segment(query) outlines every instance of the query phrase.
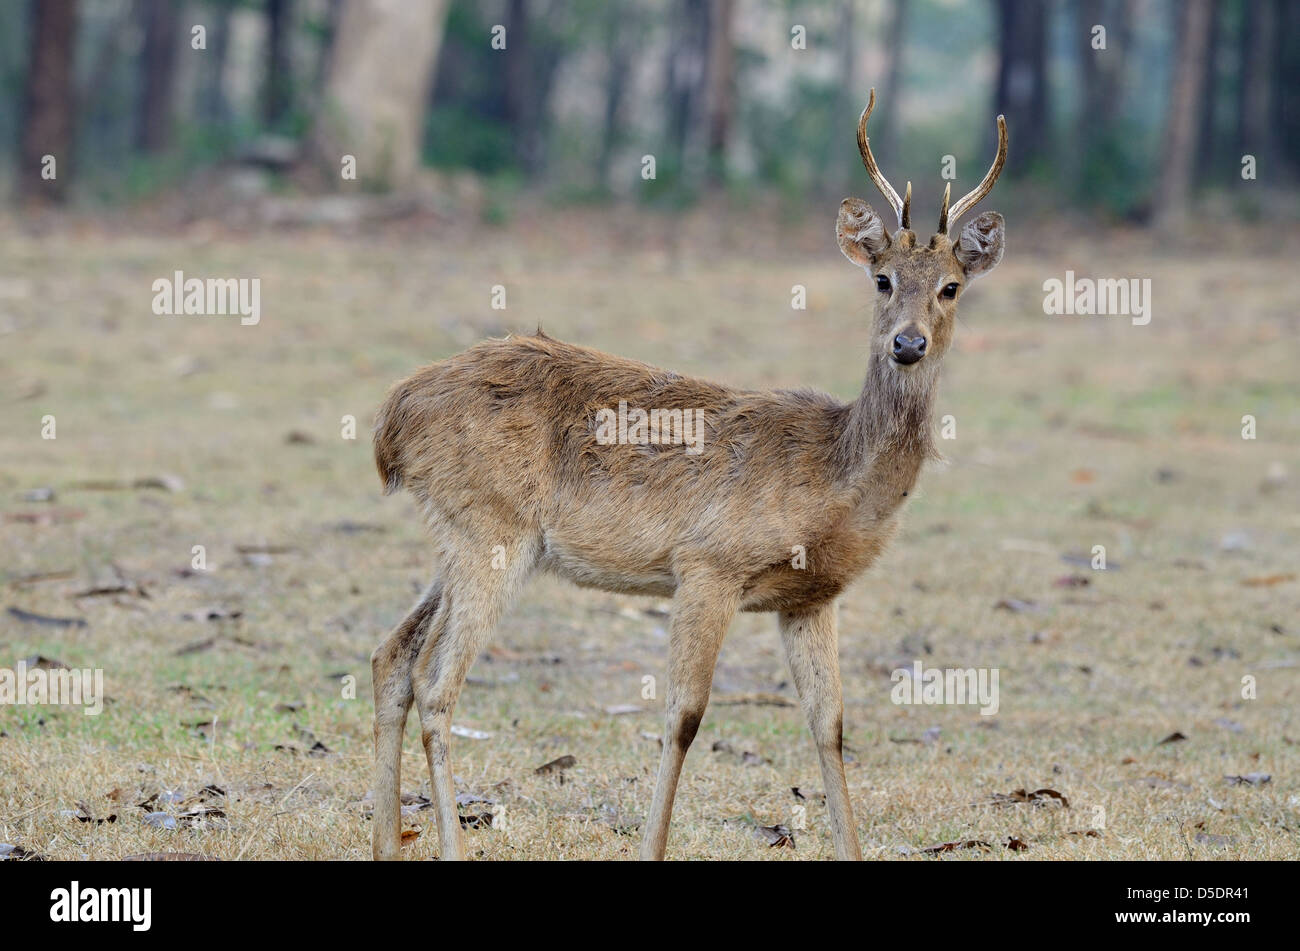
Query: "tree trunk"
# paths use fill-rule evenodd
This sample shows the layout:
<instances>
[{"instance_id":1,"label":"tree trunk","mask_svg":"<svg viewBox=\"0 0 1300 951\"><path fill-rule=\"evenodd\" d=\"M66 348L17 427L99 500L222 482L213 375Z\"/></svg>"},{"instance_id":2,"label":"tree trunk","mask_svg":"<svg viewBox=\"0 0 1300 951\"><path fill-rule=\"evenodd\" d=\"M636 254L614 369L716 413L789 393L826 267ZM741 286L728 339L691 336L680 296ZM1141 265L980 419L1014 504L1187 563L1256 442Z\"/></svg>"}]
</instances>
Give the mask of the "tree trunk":
<instances>
[{"instance_id":1,"label":"tree trunk","mask_svg":"<svg viewBox=\"0 0 1300 951\"><path fill-rule=\"evenodd\" d=\"M1048 5L1038 0L999 0L999 64L995 97L995 111L1005 115L1010 134L1016 138L1016 145L1008 157L1007 172L1019 176L1046 155L1048 140L1048 97L1046 63Z\"/></svg>"},{"instance_id":2,"label":"tree trunk","mask_svg":"<svg viewBox=\"0 0 1300 951\"><path fill-rule=\"evenodd\" d=\"M1300 35L1300 5L1292 0L1275 0L1274 11L1276 26L1274 47L1273 118L1282 155L1293 174L1300 173L1300 45L1286 38Z\"/></svg>"},{"instance_id":3,"label":"tree trunk","mask_svg":"<svg viewBox=\"0 0 1300 951\"><path fill-rule=\"evenodd\" d=\"M145 39L141 59L141 93L137 122L136 146L141 151L155 154L165 151L170 146L172 127L172 108L174 84L178 18L178 6L170 0L141 0L141 11L144 22Z\"/></svg>"},{"instance_id":4,"label":"tree trunk","mask_svg":"<svg viewBox=\"0 0 1300 951\"><path fill-rule=\"evenodd\" d=\"M705 0L678 0L670 17L670 36L668 61L666 70L669 159L670 171L684 179L694 128L698 119L699 102L707 73L707 55L709 47L708 13Z\"/></svg>"},{"instance_id":5,"label":"tree trunk","mask_svg":"<svg viewBox=\"0 0 1300 951\"><path fill-rule=\"evenodd\" d=\"M1271 108L1271 84L1274 67L1272 38L1277 27L1275 6L1265 0L1255 0L1244 5L1241 44L1238 119L1238 157L1252 153L1261 167L1260 174L1265 175L1275 156Z\"/></svg>"},{"instance_id":6,"label":"tree trunk","mask_svg":"<svg viewBox=\"0 0 1300 951\"><path fill-rule=\"evenodd\" d=\"M534 137L535 118L529 111L530 88L534 80L533 60L534 48L527 0L509 0L504 20L507 46L503 65L505 117L512 130L512 145L515 163L520 168L530 172L535 168Z\"/></svg>"},{"instance_id":7,"label":"tree trunk","mask_svg":"<svg viewBox=\"0 0 1300 951\"><path fill-rule=\"evenodd\" d=\"M331 187L339 185L342 156L355 155L358 180L371 190L394 190L410 184L419 166L430 81L441 41L449 0L343 0L322 99L306 151L306 160Z\"/></svg>"},{"instance_id":8,"label":"tree trunk","mask_svg":"<svg viewBox=\"0 0 1300 951\"><path fill-rule=\"evenodd\" d=\"M24 90L22 127L20 134L17 183L19 196L26 202L61 202L66 196L66 186L71 167L74 120L74 50L77 27L76 0L32 0L29 11L31 27L30 40L31 57ZM55 157L54 178L42 178L46 154Z\"/></svg>"},{"instance_id":9,"label":"tree trunk","mask_svg":"<svg viewBox=\"0 0 1300 951\"><path fill-rule=\"evenodd\" d=\"M715 185L723 183L726 177L727 150L735 105L734 0L712 0L710 10L710 45L707 57L708 71L708 130L707 143L709 180Z\"/></svg>"},{"instance_id":10,"label":"tree trunk","mask_svg":"<svg viewBox=\"0 0 1300 951\"><path fill-rule=\"evenodd\" d=\"M879 124L873 134L873 153L884 167L894 166L900 151L900 139L903 126L900 96L906 23L906 0L891 0L889 20L886 35L886 52L888 57L878 101L881 106Z\"/></svg>"},{"instance_id":11,"label":"tree trunk","mask_svg":"<svg viewBox=\"0 0 1300 951\"><path fill-rule=\"evenodd\" d=\"M284 121L290 112L292 91L292 66L290 52L290 37L292 32L293 12L292 0L267 0L268 39L266 53L266 82L263 113L264 122L268 127L276 128Z\"/></svg>"},{"instance_id":12,"label":"tree trunk","mask_svg":"<svg viewBox=\"0 0 1300 951\"><path fill-rule=\"evenodd\" d=\"M1167 233L1175 233L1186 221L1194 163L1198 144L1196 140L1198 110L1202 107L1202 93L1205 75L1205 54L1208 46L1211 3L1207 0L1188 0L1179 8L1181 23L1154 211L1156 227Z\"/></svg>"},{"instance_id":13,"label":"tree trunk","mask_svg":"<svg viewBox=\"0 0 1300 951\"><path fill-rule=\"evenodd\" d=\"M627 79L632 70L631 56L634 48L632 41L636 25L628 15L629 3L610 3L606 11L606 32L605 36L606 72L601 145L597 165L597 178L602 187L610 188L612 162L621 132L620 115L628 86Z\"/></svg>"},{"instance_id":14,"label":"tree trunk","mask_svg":"<svg viewBox=\"0 0 1300 951\"><path fill-rule=\"evenodd\" d=\"M1218 167L1218 157L1222 150L1217 132L1218 114L1219 61L1221 54L1221 35L1222 5L1220 0L1210 0L1209 25L1206 55L1206 74L1198 134L1198 146L1193 167L1194 181L1207 182L1215 177Z\"/></svg>"},{"instance_id":15,"label":"tree trunk","mask_svg":"<svg viewBox=\"0 0 1300 951\"><path fill-rule=\"evenodd\" d=\"M229 120L229 105L226 95L224 80L230 40L230 8L223 4L212 9L212 25L208 32L208 51L199 94L199 113L208 123L223 124Z\"/></svg>"}]
</instances>

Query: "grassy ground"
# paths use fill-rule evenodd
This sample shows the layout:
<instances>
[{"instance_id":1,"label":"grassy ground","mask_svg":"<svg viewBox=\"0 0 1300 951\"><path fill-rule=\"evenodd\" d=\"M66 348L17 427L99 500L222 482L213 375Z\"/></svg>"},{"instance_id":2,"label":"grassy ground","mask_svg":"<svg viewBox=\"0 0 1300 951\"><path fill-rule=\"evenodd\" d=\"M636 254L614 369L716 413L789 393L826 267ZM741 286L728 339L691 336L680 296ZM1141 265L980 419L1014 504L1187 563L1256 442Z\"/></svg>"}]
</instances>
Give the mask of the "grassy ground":
<instances>
[{"instance_id":1,"label":"grassy ground","mask_svg":"<svg viewBox=\"0 0 1300 951\"><path fill-rule=\"evenodd\" d=\"M745 387L813 384L849 399L859 386L870 291L832 246L833 202L821 221L777 228L699 216L674 233L666 222L524 212L501 230L238 236L202 225L150 236L103 225L66 225L38 238L0 225L0 665L37 654L104 672L108 705L97 718L71 708L0 707L0 840L54 858L112 858L161 850L258 859L357 859L369 856L370 654L431 575L422 529L407 497L381 499L368 443L371 416L391 380L490 335L531 329ZM899 859L948 840L990 843L945 853L946 859L1293 858L1300 854L1300 565L1300 404L1293 245L1225 239L1235 248L1176 251L1131 235L1030 236L1013 226L1004 264L967 295L938 410L956 421L945 464L927 470L893 549L841 602L848 780L866 856ZM493 801L465 805L466 816L501 810L492 828L466 832L473 857L614 859L634 854L657 760L663 701L642 699L643 676L663 677L666 604L580 590L540 577L501 625L495 647L478 661L454 722L491 736L453 742L459 789ZM669 845L671 858L813 859L832 855L817 766L769 616L745 615L734 622L716 674L714 700L684 770ZM1077 275L1152 278L1152 323L1043 315L1043 280ZM180 269L188 276L260 277L262 321L152 315L152 281ZM920 659L928 666L998 668L1001 710L892 704L890 672ZM432 815L412 801L408 857L437 855ZM407 732L404 789L428 792L415 725ZM1047 787L1070 803L989 805L995 795ZM796 848L770 848L754 826L789 825ZM7 608L87 621L67 629L17 619ZM148 825L138 804L153 797L177 828ZM86 486L169 475L172 489ZM807 286L808 310L791 310L793 284ZM569 754L576 764L538 775L535 767ZM1267 784L1230 784L1225 776L1268 773ZM507 309L489 307L494 284L506 286ZM1104 545L1107 571L1080 562ZM1244 414L1256 417L1257 439L1241 438ZM40 438L44 415L55 416L57 439ZM341 438L345 415L357 418L356 439ZM191 569L200 544L207 570Z\"/></svg>"}]
</instances>

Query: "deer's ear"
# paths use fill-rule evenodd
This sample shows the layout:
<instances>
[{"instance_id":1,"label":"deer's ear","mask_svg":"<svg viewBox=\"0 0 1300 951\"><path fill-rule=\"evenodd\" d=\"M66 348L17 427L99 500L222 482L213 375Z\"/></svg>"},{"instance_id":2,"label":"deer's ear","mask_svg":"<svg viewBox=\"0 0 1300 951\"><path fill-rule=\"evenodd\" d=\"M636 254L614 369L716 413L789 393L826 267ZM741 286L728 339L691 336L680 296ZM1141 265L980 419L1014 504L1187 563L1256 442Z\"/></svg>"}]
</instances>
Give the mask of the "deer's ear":
<instances>
[{"instance_id":1,"label":"deer's ear","mask_svg":"<svg viewBox=\"0 0 1300 951\"><path fill-rule=\"evenodd\" d=\"M961 264L967 278L974 278L991 270L1000 262L1004 248L1005 220L997 212L984 212L963 226L959 238L954 244L953 253Z\"/></svg>"},{"instance_id":2,"label":"deer's ear","mask_svg":"<svg viewBox=\"0 0 1300 951\"><path fill-rule=\"evenodd\" d=\"M836 236L842 253L854 264L869 269L875 259L890 246L890 239L883 221L866 202L856 198L847 198L841 203L836 224Z\"/></svg>"}]
</instances>

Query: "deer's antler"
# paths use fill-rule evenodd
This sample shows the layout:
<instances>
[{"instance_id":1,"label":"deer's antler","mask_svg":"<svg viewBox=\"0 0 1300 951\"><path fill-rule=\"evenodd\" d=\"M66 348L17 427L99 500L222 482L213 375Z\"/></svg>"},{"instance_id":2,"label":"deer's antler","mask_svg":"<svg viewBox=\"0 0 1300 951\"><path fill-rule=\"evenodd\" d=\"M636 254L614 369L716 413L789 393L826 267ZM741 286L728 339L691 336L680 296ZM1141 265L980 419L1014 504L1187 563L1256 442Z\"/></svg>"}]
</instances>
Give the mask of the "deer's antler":
<instances>
[{"instance_id":1,"label":"deer's antler","mask_svg":"<svg viewBox=\"0 0 1300 951\"><path fill-rule=\"evenodd\" d=\"M1008 139L1004 115L997 115L998 135L998 150L992 165L982 181L976 188L957 201L949 213L947 205L948 192L946 191L938 229L939 233L947 235L950 228L962 215L989 194L1002 171L1006 160L1008 148Z\"/></svg>"},{"instance_id":2,"label":"deer's antler","mask_svg":"<svg viewBox=\"0 0 1300 951\"><path fill-rule=\"evenodd\" d=\"M911 182L907 184L906 199L902 199L880 171L872 154L866 132L867 123L875 103L875 91L873 86L870 92L869 101L859 120L857 132L858 145L864 165L872 181L888 201L898 217L900 227L905 229L910 227L910 210Z\"/></svg>"}]
</instances>

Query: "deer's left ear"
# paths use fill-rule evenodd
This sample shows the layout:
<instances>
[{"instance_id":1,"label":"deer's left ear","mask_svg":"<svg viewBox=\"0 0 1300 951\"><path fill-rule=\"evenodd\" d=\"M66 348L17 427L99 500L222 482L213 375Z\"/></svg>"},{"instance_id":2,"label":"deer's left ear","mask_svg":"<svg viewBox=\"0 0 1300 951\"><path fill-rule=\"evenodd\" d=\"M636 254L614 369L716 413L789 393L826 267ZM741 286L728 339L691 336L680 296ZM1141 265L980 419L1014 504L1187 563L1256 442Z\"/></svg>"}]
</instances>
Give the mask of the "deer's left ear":
<instances>
[{"instance_id":1,"label":"deer's left ear","mask_svg":"<svg viewBox=\"0 0 1300 951\"><path fill-rule=\"evenodd\" d=\"M963 226L959 238L954 244L953 251L968 278L975 278L993 269L1000 262L1004 248L1005 220L997 212L984 212Z\"/></svg>"}]
</instances>

